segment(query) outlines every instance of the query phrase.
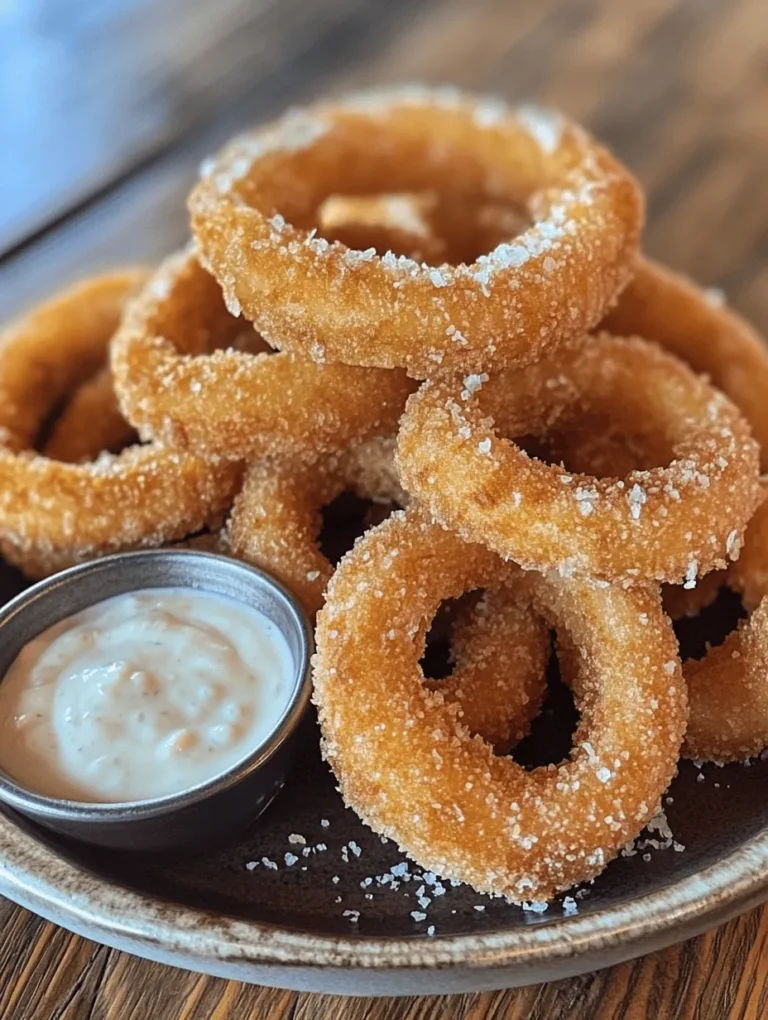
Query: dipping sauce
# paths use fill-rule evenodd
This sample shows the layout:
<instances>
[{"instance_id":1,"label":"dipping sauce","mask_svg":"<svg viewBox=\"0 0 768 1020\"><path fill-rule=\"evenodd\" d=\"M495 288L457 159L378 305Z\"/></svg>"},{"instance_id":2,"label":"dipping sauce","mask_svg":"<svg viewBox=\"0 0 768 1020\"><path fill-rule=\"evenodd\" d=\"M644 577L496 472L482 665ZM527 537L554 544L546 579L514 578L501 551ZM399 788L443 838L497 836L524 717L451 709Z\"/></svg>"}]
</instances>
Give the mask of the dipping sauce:
<instances>
[{"instance_id":1,"label":"dipping sauce","mask_svg":"<svg viewBox=\"0 0 768 1020\"><path fill-rule=\"evenodd\" d=\"M290 648L278 627L258 610L215 593L177 588L160 588L119 595L97 604L54 625L25 646L0 683L0 769L29 790L55 798L112 803L153 799L190 789L216 777L251 754L274 729L289 703L297 683Z\"/></svg>"}]
</instances>

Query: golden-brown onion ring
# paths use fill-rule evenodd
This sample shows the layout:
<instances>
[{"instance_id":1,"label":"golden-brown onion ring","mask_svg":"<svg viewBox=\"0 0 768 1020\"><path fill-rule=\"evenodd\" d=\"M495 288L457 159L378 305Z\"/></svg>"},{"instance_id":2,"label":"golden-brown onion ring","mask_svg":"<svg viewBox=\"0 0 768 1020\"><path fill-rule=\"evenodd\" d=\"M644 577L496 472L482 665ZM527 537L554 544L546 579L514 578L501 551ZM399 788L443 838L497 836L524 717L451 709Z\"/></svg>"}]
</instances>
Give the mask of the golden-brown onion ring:
<instances>
[{"instance_id":1,"label":"golden-brown onion ring","mask_svg":"<svg viewBox=\"0 0 768 1020\"><path fill-rule=\"evenodd\" d=\"M91 557L130 548L162 544L197 530L229 504L241 473L238 465L210 463L198 456L154 445L131 447L115 457L105 453L92 463L75 465L58 462L33 451L39 430L62 399L103 363L111 334L117 325L124 303L134 291L140 276L130 271L93 278L64 291L7 328L0 337L0 539L6 558L35 577Z\"/></svg>"},{"instance_id":2,"label":"golden-brown onion ring","mask_svg":"<svg viewBox=\"0 0 768 1020\"><path fill-rule=\"evenodd\" d=\"M455 528L468 540L483 542L525 567L630 582L646 578L694 586L698 577L736 557L746 523L759 502L758 449L742 416L731 402L683 364L656 345L636 339L621 339L601 334L581 348L568 350L519 371L427 382L408 402L398 437L398 462L404 487L446 525ZM609 414L617 425L633 432L644 429L653 450L666 446L672 459L668 466L631 472L624 478L601 478L573 473L532 458L502 435L545 435L556 424L561 431L585 412Z\"/></svg>"},{"instance_id":3,"label":"golden-brown onion ring","mask_svg":"<svg viewBox=\"0 0 768 1020\"><path fill-rule=\"evenodd\" d=\"M605 318L600 327L618 335L637 335L658 343L687 363L696 371L708 374L714 385L726 393L745 415L761 448L762 470L768 470L768 349L764 341L744 319L724 306L719 295L702 290L689 280L658 263L644 257L637 259L634 278L622 293L615 308Z\"/></svg>"},{"instance_id":4,"label":"golden-brown onion ring","mask_svg":"<svg viewBox=\"0 0 768 1020\"><path fill-rule=\"evenodd\" d=\"M403 372L352 368L340 365L321 366L290 354L255 355L234 345L244 323L228 312L216 281L200 267L190 250L168 258L129 309L112 344L112 370L122 411L144 439L155 438L170 445L232 459L250 459L266 455L315 456L345 448L353 440L393 431L412 385Z\"/></svg>"},{"instance_id":5,"label":"golden-brown onion ring","mask_svg":"<svg viewBox=\"0 0 768 1020\"><path fill-rule=\"evenodd\" d=\"M405 366L414 377L430 377L438 367L471 370L528 363L597 324L629 278L643 216L642 194L629 172L578 127L554 113L525 107L512 109L499 100L468 97L454 89L415 87L351 97L340 103L287 114L280 122L235 140L204 165L201 179L189 198L192 222L202 261L219 280L231 306L240 309L274 346L323 361L391 368ZM318 208L329 195L338 194L342 181L347 194L404 193L435 189L446 203L504 203L527 206L533 222L524 233L468 264L432 266L390 253L379 257L374 249L362 252L315 236Z\"/></svg>"},{"instance_id":6,"label":"golden-brown onion ring","mask_svg":"<svg viewBox=\"0 0 768 1020\"><path fill-rule=\"evenodd\" d=\"M326 604L318 616L314 679L325 753L338 779L345 801L375 830L395 840L420 866L514 900L545 899L577 882L591 878L651 819L675 770L686 719L686 696L674 637L655 590L641 585L629 590L517 573L480 544L464 544L455 534L411 512L398 513L363 537L343 560L330 582ZM432 618L442 600L504 579L527 587L538 611L570 635L583 661L575 693L582 714L571 756L564 763L528 772L509 758L495 756L490 745L468 733L439 694L426 689L418 662L423 649L423 621Z\"/></svg>"}]
</instances>

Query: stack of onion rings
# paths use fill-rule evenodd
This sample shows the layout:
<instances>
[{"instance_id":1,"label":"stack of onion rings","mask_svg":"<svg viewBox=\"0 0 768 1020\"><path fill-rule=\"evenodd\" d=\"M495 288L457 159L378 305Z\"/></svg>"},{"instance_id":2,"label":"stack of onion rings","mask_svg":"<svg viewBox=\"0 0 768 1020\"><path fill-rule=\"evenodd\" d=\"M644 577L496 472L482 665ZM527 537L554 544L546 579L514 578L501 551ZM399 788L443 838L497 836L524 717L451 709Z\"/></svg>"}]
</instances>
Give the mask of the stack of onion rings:
<instances>
[{"instance_id":1,"label":"stack of onion rings","mask_svg":"<svg viewBox=\"0 0 768 1020\"><path fill-rule=\"evenodd\" d=\"M217 277L231 306L241 309L272 345L323 361L391 368L405 366L414 377L425 378L441 367L471 370L527 363L596 326L629 279L643 213L643 202L633 177L582 130L555 114L528 108L512 109L497 100L473 100L452 89L415 88L350 98L346 103L291 113L273 126L236 140L204 166L202 178L190 196L192 226L204 265ZM343 180L349 194L435 190L455 202L506 202L529 207L534 224L520 236L469 264L430 266L405 257L357 251L315 236L315 210L338 189Z\"/></svg>"},{"instance_id":2,"label":"stack of onion rings","mask_svg":"<svg viewBox=\"0 0 768 1020\"><path fill-rule=\"evenodd\" d=\"M456 529L468 540L481 541L525 567L630 582L645 578L694 585L698 577L735 559L746 524L759 501L758 449L742 416L725 397L656 345L601 335L584 347L567 351L522 370L427 383L409 400L398 437L399 465L404 486L443 523ZM546 433L554 421L563 427L586 410L611 414L616 422L635 430L643 423L656 447L666 444L673 458L668 466L632 472L623 479L578 475L534 459L497 432L515 435Z\"/></svg>"},{"instance_id":3,"label":"stack of onion rings","mask_svg":"<svg viewBox=\"0 0 768 1020\"><path fill-rule=\"evenodd\" d=\"M758 439L768 466L768 356L750 328L698 289L637 253L643 200L631 175L577 126L552 113L463 96L454 89L411 88L312 108L236 141L207 164L190 200L194 245L158 267L88 280L33 312L0 338L0 550L32 576L121 549L177 543L243 559L276 574L318 616L315 678L324 749L348 802L374 829L395 839L421 866L517 901L544 898L595 875L654 815L681 754L724 763L758 753L768 744L768 503L761 504ZM562 670L581 714L572 752L560 764L526 771L504 755L527 734L544 698L551 626L556 630ZM750 616L718 647L680 667L668 617L698 613L725 583L741 594ZM321 509L346 489L374 502L364 523L368 530L336 570L320 549ZM452 619L450 677L427 680L419 664L441 602L480 588L437 618ZM408 509L371 528L395 503Z\"/></svg>"}]
</instances>

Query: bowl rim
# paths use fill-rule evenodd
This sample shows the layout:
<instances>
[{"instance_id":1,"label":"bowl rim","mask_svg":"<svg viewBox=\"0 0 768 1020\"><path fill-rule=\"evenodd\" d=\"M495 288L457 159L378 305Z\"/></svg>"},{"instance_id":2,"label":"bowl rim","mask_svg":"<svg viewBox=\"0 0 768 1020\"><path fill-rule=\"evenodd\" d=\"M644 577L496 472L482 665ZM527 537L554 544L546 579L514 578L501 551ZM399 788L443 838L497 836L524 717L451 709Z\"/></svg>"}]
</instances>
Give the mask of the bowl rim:
<instances>
[{"instance_id":1,"label":"bowl rim","mask_svg":"<svg viewBox=\"0 0 768 1020\"><path fill-rule=\"evenodd\" d=\"M181 548L139 550L114 554L73 566L50 576L30 586L0 607L0 631L11 618L27 612L40 600L59 597L84 578L98 578L111 572L118 573L126 564L156 561L159 566L170 561L215 564L221 569L258 580L258 585L274 590L288 608L299 642L293 689L284 709L269 734L243 758L227 769L196 785L161 797L119 802L82 801L48 796L31 790L0 769L0 801L21 814L40 820L75 822L79 825L123 824L170 816L179 811L221 795L248 779L275 757L300 726L311 699L311 661L314 645L312 628L305 610L292 592L269 572L235 559L210 552ZM164 584L162 574L155 584L119 591L114 594L168 587L202 591L211 590L177 582ZM101 593L87 604L93 606L114 596ZM236 596L225 596L246 605L254 606ZM61 620L80 611L62 614Z\"/></svg>"}]
</instances>

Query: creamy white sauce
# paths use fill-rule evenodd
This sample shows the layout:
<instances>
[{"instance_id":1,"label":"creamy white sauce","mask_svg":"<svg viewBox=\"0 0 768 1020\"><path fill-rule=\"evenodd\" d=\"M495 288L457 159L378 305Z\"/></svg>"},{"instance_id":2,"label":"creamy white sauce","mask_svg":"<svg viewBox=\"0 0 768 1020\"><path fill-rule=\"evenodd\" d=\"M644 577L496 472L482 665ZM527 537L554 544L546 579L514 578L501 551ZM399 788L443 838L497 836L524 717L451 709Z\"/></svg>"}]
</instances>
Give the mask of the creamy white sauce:
<instances>
[{"instance_id":1,"label":"creamy white sauce","mask_svg":"<svg viewBox=\"0 0 768 1020\"><path fill-rule=\"evenodd\" d=\"M47 796L91 802L124 802L152 799L186 790L216 777L246 757L270 734L289 703L296 683L289 645L277 626L260 612L237 601L213 593L171 588L146 590L110 598L60 622L37 637L24 648L0 683L0 769L24 787Z\"/></svg>"}]
</instances>

